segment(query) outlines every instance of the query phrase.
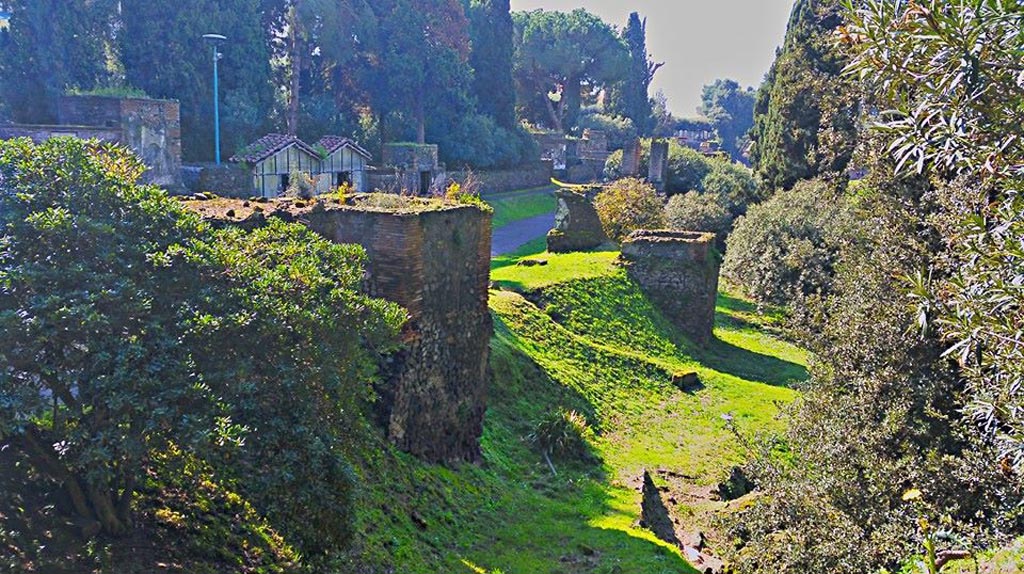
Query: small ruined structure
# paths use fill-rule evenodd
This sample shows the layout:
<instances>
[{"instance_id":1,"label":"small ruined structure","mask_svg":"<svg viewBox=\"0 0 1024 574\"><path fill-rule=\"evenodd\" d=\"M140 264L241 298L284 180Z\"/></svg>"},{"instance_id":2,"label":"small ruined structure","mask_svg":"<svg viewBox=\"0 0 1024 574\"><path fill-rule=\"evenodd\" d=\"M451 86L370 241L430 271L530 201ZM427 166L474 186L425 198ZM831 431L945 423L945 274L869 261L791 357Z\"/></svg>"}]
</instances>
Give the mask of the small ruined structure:
<instances>
[{"instance_id":1,"label":"small ruined structure","mask_svg":"<svg viewBox=\"0 0 1024 574\"><path fill-rule=\"evenodd\" d=\"M313 148L323 155L320 164L319 174L327 180L328 185L333 189L346 185L351 186L354 191L362 192L368 190L366 176L368 165L372 158L370 153L350 139L342 137L329 135L322 138Z\"/></svg>"},{"instance_id":2,"label":"small ruined structure","mask_svg":"<svg viewBox=\"0 0 1024 574\"><path fill-rule=\"evenodd\" d=\"M628 143L623 150L623 157L620 170L621 177L638 177L640 174L640 167L642 160L642 144L638 138Z\"/></svg>"},{"instance_id":3,"label":"small ruined structure","mask_svg":"<svg viewBox=\"0 0 1024 574\"><path fill-rule=\"evenodd\" d=\"M715 233L675 231L636 231L623 243L620 259L630 275L641 287L651 300L674 325L697 342L706 343L712 339L719 277L720 258L714 247Z\"/></svg>"},{"instance_id":4,"label":"small ruined structure","mask_svg":"<svg viewBox=\"0 0 1024 574\"><path fill-rule=\"evenodd\" d=\"M597 212L590 197L585 194L564 190L558 190L554 192L557 200L557 208L555 216L555 228L550 231L547 236L548 251L554 253L564 253L585 250L595 248L608 241Z\"/></svg>"},{"instance_id":5,"label":"small ruined structure","mask_svg":"<svg viewBox=\"0 0 1024 574\"><path fill-rule=\"evenodd\" d=\"M364 289L369 295L394 301L407 309L410 317L403 331L403 349L385 360L383 381L378 385L377 416L389 439L401 449L430 462L473 461L479 460L486 391L489 380L488 361L492 322L487 305L489 278L491 230L491 213L477 207L408 198L408 205L391 210L363 205L367 195L353 195L343 205L338 198L308 202L282 199L261 203L238 200L186 201L187 206L219 225L236 225L247 229L264 224L270 216L298 222L333 242L360 244L368 254Z\"/></svg>"},{"instance_id":6,"label":"small ruined structure","mask_svg":"<svg viewBox=\"0 0 1024 574\"><path fill-rule=\"evenodd\" d=\"M446 180L444 168L440 162L438 145L432 144L420 144L399 142L384 144L382 154L383 168L371 173L371 188L396 192L411 192L425 195L442 187Z\"/></svg>"},{"instance_id":7,"label":"small ruined structure","mask_svg":"<svg viewBox=\"0 0 1024 574\"><path fill-rule=\"evenodd\" d=\"M293 174L299 173L312 176L319 172L320 157L314 148L294 136L272 133L264 136L237 154L230 158L230 162L238 164L252 173L252 188L256 194L262 197L273 198L284 194L292 183Z\"/></svg>"},{"instance_id":8,"label":"small ruined structure","mask_svg":"<svg viewBox=\"0 0 1024 574\"><path fill-rule=\"evenodd\" d=\"M656 140L651 143L649 166L648 182L653 185L658 192L664 192L666 188L666 184L668 169L669 147L669 142L662 140Z\"/></svg>"},{"instance_id":9,"label":"small ruined structure","mask_svg":"<svg viewBox=\"0 0 1024 574\"><path fill-rule=\"evenodd\" d=\"M181 139L180 108L177 101L142 98L129 98L94 96L62 96L58 102L58 125L30 124L13 124L0 126L0 140L26 136L39 143L53 137L69 136L84 139L96 139L121 144L135 152L148 167L140 180L144 183L156 185L175 191L182 189L181 170Z\"/></svg>"}]
</instances>

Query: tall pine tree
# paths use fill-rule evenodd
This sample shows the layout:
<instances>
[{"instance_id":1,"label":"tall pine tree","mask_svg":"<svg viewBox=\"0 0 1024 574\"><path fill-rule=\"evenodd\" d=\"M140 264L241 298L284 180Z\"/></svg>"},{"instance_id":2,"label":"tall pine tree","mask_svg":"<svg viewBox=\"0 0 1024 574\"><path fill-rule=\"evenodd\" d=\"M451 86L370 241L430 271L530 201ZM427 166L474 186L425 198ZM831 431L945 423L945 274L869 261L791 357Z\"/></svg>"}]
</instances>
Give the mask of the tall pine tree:
<instances>
[{"instance_id":1,"label":"tall pine tree","mask_svg":"<svg viewBox=\"0 0 1024 574\"><path fill-rule=\"evenodd\" d=\"M847 167L855 145L859 104L859 90L841 74L847 60L833 39L833 33L842 22L842 3L838 0L797 0L791 16L784 44L758 93L754 111L755 121L751 136L753 145L751 158L760 183L767 189L790 189L797 181L825 174L841 174Z\"/></svg>"}]
</instances>

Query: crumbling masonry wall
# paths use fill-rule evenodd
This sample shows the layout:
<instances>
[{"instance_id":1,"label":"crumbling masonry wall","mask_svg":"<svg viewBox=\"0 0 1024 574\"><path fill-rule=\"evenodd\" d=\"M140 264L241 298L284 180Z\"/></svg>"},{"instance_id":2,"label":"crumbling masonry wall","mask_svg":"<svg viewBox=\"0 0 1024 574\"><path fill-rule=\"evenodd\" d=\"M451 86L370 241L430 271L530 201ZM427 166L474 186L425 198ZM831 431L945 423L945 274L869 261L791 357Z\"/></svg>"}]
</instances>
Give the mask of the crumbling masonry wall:
<instances>
[{"instance_id":1,"label":"crumbling masonry wall","mask_svg":"<svg viewBox=\"0 0 1024 574\"><path fill-rule=\"evenodd\" d=\"M409 310L410 319L405 332L406 347L393 360L389 381L379 390L382 416L389 438L401 449L432 462L479 459L488 375L489 343L493 329L487 304L491 239L489 214L472 206L414 213L331 210L309 215L307 226L337 243L358 243L368 251L368 294L397 302Z\"/></svg>"},{"instance_id":2,"label":"crumbling masonry wall","mask_svg":"<svg viewBox=\"0 0 1024 574\"><path fill-rule=\"evenodd\" d=\"M697 342L706 343L712 339L719 276L720 258L714 247L715 233L669 231L636 231L622 245L621 260L630 275L641 287L652 301L677 328Z\"/></svg>"},{"instance_id":3,"label":"crumbling masonry wall","mask_svg":"<svg viewBox=\"0 0 1024 574\"><path fill-rule=\"evenodd\" d=\"M557 200L557 208L555 216L555 227L547 235L547 250L552 253L564 253L587 250L597 247L608 240L601 223L600 218L592 202L592 198L586 194L557 189L554 193Z\"/></svg>"},{"instance_id":4,"label":"crumbling masonry wall","mask_svg":"<svg viewBox=\"0 0 1024 574\"><path fill-rule=\"evenodd\" d=\"M403 450L431 462L477 461L479 457L488 378L489 343L493 328L487 304L491 239L491 214L474 206L438 206L420 210L385 211L320 202L309 204L284 200L261 204L233 200L230 205L217 204L216 213L201 204L216 202L189 201L190 206L206 217L248 229L274 216L303 224L333 242L363 245L368 255L365 289L370 295L399 303L409 311L409 320L403 332L404 349L386 360L384 381L378 387L377 414L390 440Z\"/></svg>"}]
</instances>

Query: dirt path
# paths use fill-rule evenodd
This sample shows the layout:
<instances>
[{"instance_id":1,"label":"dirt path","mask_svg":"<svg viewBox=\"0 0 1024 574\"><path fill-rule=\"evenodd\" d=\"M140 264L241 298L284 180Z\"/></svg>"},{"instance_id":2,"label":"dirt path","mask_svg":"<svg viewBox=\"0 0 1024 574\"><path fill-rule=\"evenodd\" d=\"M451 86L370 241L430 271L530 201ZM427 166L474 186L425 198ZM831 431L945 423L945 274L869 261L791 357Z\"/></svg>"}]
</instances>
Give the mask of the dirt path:
<instances>
[{"instance_id":1,"label":"dirt path","mask_svg":"<svg viewBox=\"0 0 1024 574\"><path fill-rule=\"evenodd\" d=\"M522 245L540 237L544 237L554 226L555 216L553 212L531 218L514 222L494 230L492 237L492 257L513 252Z\"/></svg>"}]
</instances>

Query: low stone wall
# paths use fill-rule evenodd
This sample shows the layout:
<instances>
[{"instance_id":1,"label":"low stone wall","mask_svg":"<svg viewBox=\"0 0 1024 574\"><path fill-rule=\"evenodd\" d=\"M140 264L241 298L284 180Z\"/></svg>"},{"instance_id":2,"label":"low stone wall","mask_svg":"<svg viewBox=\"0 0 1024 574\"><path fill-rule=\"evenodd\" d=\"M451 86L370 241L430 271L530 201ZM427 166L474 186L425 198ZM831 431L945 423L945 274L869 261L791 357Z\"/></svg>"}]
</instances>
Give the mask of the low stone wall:
<instances>
[{"instance_id":1,"label":"low stone wall","mask_svg":"<svg viewBox=\"0 0 1024 574\"><path fill-rule=\"evenodd\" d=\"M38 144L54 137L74 137L82 139L96 139L116 143L120 142L121 133L117 128L111 128L87 126L55 125L39 125L12 124L0 126L0 139L29 138Z\"/></svg>"},{"instance_id":2,"label":"low stone wall","mask_svg":"<svg viewBox=\"0 0 1024 574\"><path fill-rule=\"evenodd\" d=\"M586 195L565 190L558 190L554 192L558 203L555 218L555 228L548 233L547 240L548 251L554 253L564 253L594 248L609 240L603 230L599 216L590 199Z\"/></svg>"},{"instance_id":3,"label":"low stone wall","mask_svg":"<svg viewBox=\"0 0 1024 574\"><path fill-rule=\"evenodd\" d=\"M684 333L701 344L710 341L713 336L714 319L720 266L719 255L714 249L715 233L668 231L639 231L632 234L622 245L621 261L632 278L636 280L655 305Z\"/></svg>"},{"instance_id":4,"label":"low stone wall","mask_svg":"<svg viewBox=\"0 0 1024 574\"><path fill-rule=\"evenodd\" d=\"M212 164L207 165L190 165L182 168L182 180L186 189L191 193L210 192L222 197L235 198L249 198L256 194L251 173L234 165L223 164L219 166Z\"/></svg>"},{"instance_id":5,"label":"low stone wall","mask_svg":"<svg viewBox=\"0 0 1024 574\"><path fill-rule=\"evenodd\" d=\"M409 311L409 320L403 333L404 349L387 360L385 382L378 386L378 416L388 436L399 448L431 462L479 461L486 391L489 380L489 343L493 328L487 305L491 238L491 215L475 206L439 206L424 210L388 211L344 206L329 202L293 202L286 200L267 203L219 202L190 201L186 203L207 218L251 228L272 215L299 222L333 242L362 244L368 255L365 289L369 294L399 303ZM222 215L230 208L232 217Z\"/></svg>"},{"instance_id":6,"label":"low stone wall","mask_svg":"<svg viewBox=\"0 0 1024 574\"><path fill-rule=\"evenodd\" d=\"M478 171L462 171L448 172L447 176L449 180L463 183L471 176L480 185L480 195L485 196L492 194L547 186L551 185L551 180L553 176L553 162L547 161L536 162L506 170Z\"/></svg>"},{"instance_id":7,"label":"low stone wall","mask_svg":"<svg viewBox=\"0 0 1024 574\"><path fill-rule=\"evenodd\" d=\"M425 144L403 143L384 143L382 151L382 165L400 167L416 171L436 171L439 166L439 150L437 144Z\"/></svg>"}]
</instances>

